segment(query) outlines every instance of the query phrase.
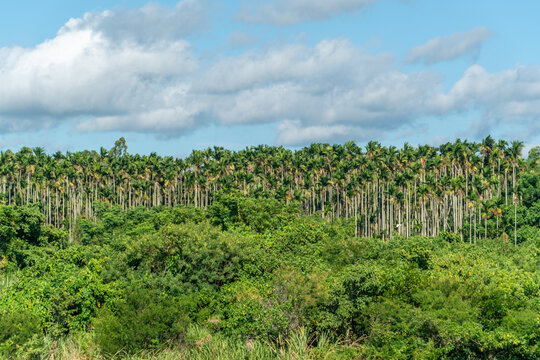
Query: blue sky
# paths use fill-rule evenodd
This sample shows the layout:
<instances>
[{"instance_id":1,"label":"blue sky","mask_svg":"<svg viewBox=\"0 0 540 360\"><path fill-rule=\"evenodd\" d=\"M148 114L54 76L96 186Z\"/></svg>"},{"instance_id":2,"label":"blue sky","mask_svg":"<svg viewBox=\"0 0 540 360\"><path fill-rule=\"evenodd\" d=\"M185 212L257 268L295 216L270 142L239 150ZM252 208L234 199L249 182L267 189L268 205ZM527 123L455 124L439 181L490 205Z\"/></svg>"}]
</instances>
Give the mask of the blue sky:
<instances>
[{"instance_id":1,"label":"blue sky","mask_svg":"<svg viewBox=\"0 0 540 360\"><path fill-rule=\"evenodd\" d=\"M282 145L294 148L317 142L340 143L353 139L362 146L370 140L401 146L404 142L435 145L458 138L478 140L490 134L496 138L523 140L528 148L540 144L540 49L536 44L540 28L537 18L540 2L533 1L333 0L244 0L116 1L23 0L0 3L0 150L42 145L48 152L108 148L123 135L131 152L186 156L191 150L215 145L235 149L257 144Z\"/></svg>"}]
</instances>

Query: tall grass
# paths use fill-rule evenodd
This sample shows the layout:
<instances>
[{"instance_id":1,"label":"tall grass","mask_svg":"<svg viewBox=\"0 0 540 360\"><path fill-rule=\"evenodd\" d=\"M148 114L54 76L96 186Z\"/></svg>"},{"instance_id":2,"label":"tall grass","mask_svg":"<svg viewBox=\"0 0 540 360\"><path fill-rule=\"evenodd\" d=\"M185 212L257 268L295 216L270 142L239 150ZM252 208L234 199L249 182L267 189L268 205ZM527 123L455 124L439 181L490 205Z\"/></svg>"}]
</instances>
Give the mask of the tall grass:
<instances>
[{"instance_id":1,"label":"tall grass","mask_svg":"<svg viewBox=\"0 0 540 360\"><path fill-rule=\"evenodd\" d=\"M0 292L1 292L10 286L18 281L18 278L15 273L6 274L2 274L1 269L0 270Z\"/></svg>"},{"instance_id":2,"label":"tall grass","mask_svg":"<svg viewBox=\"0 0 540 360\"><path fill-rule=\"evenodd\" d=\"M341 346L334 342L330 341L328 336L322 335L316 338L310 338L304 329L300 329L285 340L279 340L273 343L252 339L245 340L227 337L219 334L213 334L205 328L197 326L190 326L187 330L184 338L181 343L173 344L168 348L158 351L147 351L133 355L119 353L107 357L101 354L98 348L93 341L92 333L84 333L60 340L45 339L45 351L40 355L41 359L54 360L105 360L112 359L139 360L289 360L318 360L339 358L339 350Z\"/></svg>"},{"instance_id":3,"label":"tall grass","mask_svg":"<svg viewBox=\"0 0 540 360\"><path fill-rule=\"evenodd\" d=\"M41 360L88 360L93 359L100 360L104 359L100 354L99 348L97 346L94 342L92 333L79 333L69 337L56 340L49 337L44 338L44 351L41 355Z\"/></svg>"}]
</instances>

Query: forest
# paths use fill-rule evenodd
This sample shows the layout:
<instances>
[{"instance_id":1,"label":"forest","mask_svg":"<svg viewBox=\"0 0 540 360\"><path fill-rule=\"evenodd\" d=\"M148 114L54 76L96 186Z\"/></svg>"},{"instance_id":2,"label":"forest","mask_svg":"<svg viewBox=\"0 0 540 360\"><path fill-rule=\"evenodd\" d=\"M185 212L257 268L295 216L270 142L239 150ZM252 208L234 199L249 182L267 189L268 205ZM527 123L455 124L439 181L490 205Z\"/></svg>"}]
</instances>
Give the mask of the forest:
<instances>
[{"instance_id":1,"label":"forest","mask_svg":"<svg viewBox=\"0 0 540 360\"><path fill-rule=\"evenodd\" d=\"M314 144L298 150L266 146L251 147L235 152L217 147L192 152L186 159L169 156L129 154L123 137L110 149L49 154L40 148L0 152L0 358L18 359L540 359L540 147L535 147L523 158L523 142L487 139L477 143L459 140L436 147L404 145L401 149L371 141L364 149L352 141L342 145Z\"/></svg>"}]
</instances>

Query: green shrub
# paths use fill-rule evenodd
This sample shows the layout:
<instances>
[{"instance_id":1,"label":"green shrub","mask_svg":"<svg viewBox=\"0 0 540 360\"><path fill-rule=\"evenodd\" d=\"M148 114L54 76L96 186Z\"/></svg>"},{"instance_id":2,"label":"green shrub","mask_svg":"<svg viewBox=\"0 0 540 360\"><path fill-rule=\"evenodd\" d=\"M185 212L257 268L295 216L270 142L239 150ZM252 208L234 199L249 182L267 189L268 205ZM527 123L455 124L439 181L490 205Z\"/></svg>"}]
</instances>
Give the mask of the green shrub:
<instances>
[{"instance_id":1,"label":"green shrub","mask_svg":"<svg viewBox=\"0 0 540 360\"><path fill-rule=\"evenodd\" d=\"M162 347L172 341L179 339L184 332L188 317L183 312L182 306L178 300L167 296L155 290L140 288L127 288L123 301L119 302L114 310L105 309L95 323L96 342L106 354L114 355L120 352L133 353L145 349L154 349Z\"/></svg>"},{"instance_id":2,"label":"green shrub","mask_svg":"<svg viewBox=\"0 0 540 360\"><path fill-rule=\"evenodd\" d=\"M248 229L260 233L277 229L293 220L297 216L298 210L298 206L284 204L275 199L269 198L260 198L248 197L238 193L233 192L231 193L217 193L215 202L209 208L209 214L213 224L221 226L225 230L237 227Z\"/></svg>"},{"instance_id":3,"label":"green shrub","mask_svg":"<svg viewBox=\"0 0 540 360\"><path fill-rule=\"evenodd\" d=\"M540 229L536 227L526 225L522 227L517 231L517 239L518 243L520 243L528 241L539 241L540 239Z\"/></svg>"},{"instance_id":4,"label":"green shrub","mask_svg":"<svg viewBox=\"0 0 540 360\"><path fill-rule=\"evenodd\" d=\"M37 204L33 204L22 206L10 206L0 205L0 254L4 253L12 259L17 255L13 253L23 249L31 245L40 245L41 225L44 217ZM12 244L17 241L16 245Z\"/></svg>"},{"instance_id":5,"label":"green shrub","mask_svg":"<svg viewBox=\"0 0 540 360\"><path fill-rule=\"evenodd\" d=\"M481 297L479 305L480 312L479 313L479 318L484 327L489 330L493 330L501 324L502 319L506 316L508 309L507 298L505 294L501 291L493 291Z\"/></svg>"},{"instance_id":6,"label":"green shrub","mask_svg":"<svg viewBox=\"0 0 540 360\"><path fill-rule=\"evenodd\" d=\"M461 238L459 234L445 231L442 231L439 236L441 239L445 241L450 243L454 242L458 242L461 241Z\"/></svg>"},{"instance_id":7,"label":"green shrub","mask_svg":"<svg viewBox=\"0 0 540 360\"><path fill-rule=\"evenodd\" d=\"M0 291L0 309L12 309L16 311L23 309L32 309L37 316L45 331L53 337L62 336L74 330L85 330L101 306L108 303L115 297L117 292L115 283L104 284L100 275L102 262L92 259L87 262L81 258L80 252L74 247L59 251L54 256L41 252L42 258L36 256L31 265L17 273L17 280L12 282Z\"/></svg>"},{"instance_id":8,"label":"green shrub","mask_svg":"<svg viewBox=\"0 0 540 360\"><path fill-rule=\"evenodd\" d=\"M49 225L47 226L41 226L41 233L39 243L43 245L51 245L55 247L63 249L63 248L67 247L68 241L68 236L67 232L63 229L59 229Z\"/></svg>"},{"instance_id":9,"label":"green shrub","mask_svg":"<svg viewBox=\"0 0 540 360\"><path fill-rule=\"evenodd\" d=\"M222 232L217 228L205 223L197 224L188 223L179 225L170 224L163 227L158 234L144 236L130 244L125 254L125 261L131 267L140 271L146 271L159 274L170 273L176 276L178 281L191 285L196 290L214 290L240 277L244 272L244 268L254 263L257 257L258 249L257 245L250 237ZM250 267L250 271L257 270Z\"/></svg>"},{"instance_id":10,"label":"green shrub","mask_svg":"<svg viewBox=\"0 0 540 360\"><path fill-rule=\"evenodd\" d=\"M10 358L19 355L33 345L34 339L41 339L43 332L39 318L36 314L29 310L19 310L5 311L0 312L0 354L5 358Z\"/></svg>"}]
</instances>

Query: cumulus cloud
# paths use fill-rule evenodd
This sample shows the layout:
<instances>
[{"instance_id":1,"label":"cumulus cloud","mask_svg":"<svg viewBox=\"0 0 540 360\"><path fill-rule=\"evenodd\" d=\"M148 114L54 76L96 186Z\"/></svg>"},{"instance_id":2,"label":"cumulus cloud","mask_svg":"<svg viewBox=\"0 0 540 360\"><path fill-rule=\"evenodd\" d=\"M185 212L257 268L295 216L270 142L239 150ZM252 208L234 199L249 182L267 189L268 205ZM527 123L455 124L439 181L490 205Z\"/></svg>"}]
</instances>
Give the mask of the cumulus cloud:
<instances>
[{"instance_id":1,"label":"cumulus cloud","mask_svg":"<svg viewBox=\"0 0 540 360\"><path fill-rule=\"evenodd\" d=\"M537 119L540 115L540 65L518 65L514 68L495 73L491 73L481 66L473 65L467 69L462 77L447 94L438 96L441 106L450 111L479 110L482 114L480 119L472 123L469 129L462 135L472 134L478 137L487 136L494 128L507 127L506 135L527 140L540 136L540 123Z\"/></svg>"},{"instance_id":2,"label":"cumulus cloud","mask_svg":"<svg viewBox=\"0 0 540 360\"><path fill-rule=\"evenodd\" d=\"M161 101L163 84L171 79L179 78L197 68L197 64L192 57L189 44L182 41L143 47L131 46L113 46L98 34L83 31L61 35L31 50L15 50L17 56L10 55L1 65L0 82L4 85L0 89L0 112L4 114L31 116L52 116L60 118L68 116L85 115L96 116L106 114L124 113L150 106Z\"/></svg>"},{"instance_id":3,"label":"cumulus cloud","mask_svg":"<svg viewBox=\"0 0 540 360\"><path fill-rule=\"evenodd\" d=\"M263 52L249 51L237 56L218 58L208 66L201 66L189 43L181 39L151 43L128 41L116 41L91 27L65 26L54 39L45 42L32 49L4 48L0 50L0 81L5 85L0 90L0 116L2 120L4 132L52 126L59 122L74 119L78 131L136 131L172 135L183 134L213 122L226 125L244 124L277 123L289 118L297 127L289 129L298 137L279 135L278 141L294 144L302 142L307 135L325 129L336 138L341 133L355 134L398 127L416 117L437 112L439 104L431 100L440 85L440 76L430 72L404 74L395 69L393 57L389 54L373 55L344 39L324 40L314 46L294 44L272 48ZM302 135L295 130L300 126L307 128ZM281 126L279 132L284 134L287 128Z\"/></svg>"},{"instance_id":4,"label":"cumulus cloud","mask_svg":"<svg viewBox=\"0 0 540 360\"><path fill-rule=\"evenodd\" d=\"M539 127L536 120L540 113L540 66L518 66L514 69L492 73L477 65L471 66L446 94L442 89L442 78L440 74L428 71L405 73L398 70L392 56L387 54L373 55L343 39L321 41L313 47L296 44L271 49L263 53L248 52L236 57L222 58L206 69L192 90L208 97L213 118L224 124L278 123L277 143L289 145L300 145L314 141L336 141L347 137L356 139L381 138L386 134L415 125L419 119L442 116L475 110L483 115L476 133L489 131L508 123L524 140L538 135Z\"/></svg>"},{"instance_id":5,"label":"cumulus cloud","mask_svg":"<svg viewBox=\"0 0 540 360\"><path fill-rule=\"evenodd\" d=\"M486 39L493 35L492 31L484 27L479 27L465 32L459 32L446 36L434 38L422 45L412 48L407 55L406 62L412 63L417 62L422 62L429 65L436 63L455 59L465 54L478 51Z\"/></svg>"},{"instance_id":6,"label":"cumulus cloud","mask_svg":"<svg viewBox=\"0 0 540 360\"><path fill-rule=\"evenodd\" d=\"M520 64L514 68L496 73L491 73L479 65L473 65L467 69L462 78L458 81L444 98L448 106L452 108L460 108L481 107L485 108L487 114L493 117L503 117L507 119L519 119L528 120L540 114L540 66L534 65L525 66Z\"/></svg>"},{"instance_id":7,"label":"cumulus cloud","mask_svg":"<svg viewBox=\"0 0 540 360\"><path fill-rule=\"evenodd\" d=\"M371 55L361 48L353 46L347 39L334 39L332 40L324 40L312 47L301 44L295 44L276 47L261 53L251 51L232 57L218 59L205 73L200 83L200 87L213 91L225 92L246 89L252 89L258 85L292 80L318 82L331 79L331 83L341 84L351 80L351 76L359 81L366 81L376 73L384 71L392 66L393 57L387 54L376 56ZM361 66L365 70L354 72L353 69L361 70Z\"/></svg>"},{"instance_id":8,"label":"cumulus cloud","mask_svg":"<svg viewBox=\"0 0 540 360\"><path fill-rule=\"evenodd\" d=\"M268 23L278 25L288 25L308 21L318 21L323 20L337 14L356 10L367 5L374 3L379 0L286 0L264 1L260 0L254 2L244 3L239 14L237 16L238 20L249 23Z\"/></svg>"},{"instance_id":9,"label":"cumulus cloud","mask_svg":"<svg viewBox=\"0 0 540 360\"><path fill-rule=\"evenodd\" d=\"M120 32L110 32L105 25L112 19L125 17L121 10L118 15L109 11L99 14L87 14L81 19L72 19L60 30L55 38L46 41L33 48L0 48L0 118L10 119L3 128L4 132L21 130L21 125L28 129L50 126L67 118L78 117L112 119L145 113L156 114L156 110L164 108L182 113L178 103L172 105L171 94L183 93L189 85L185 79L199 67L189 42L171 35L167 41L147 42L137 35L119 37ZM148 7L129 11L136 17L150 19L158 9L152 6L150 11ZM186 8L192 1L188 0L179 3L173 13ZM179 128L184 126L180 117ZM151 28L148 33L153 37ZM124 31L129 32L127 25Z\"/></svg>"},{"instance_id":10,"label":"cumulus cloud","mask_svg":"<svg viewBox=\"0 0 540 360\"><path fill-rule=\"evenodd\" d=\"M441 79L439 75L429 72L404 74L395 69L393 57L387 54L373 55L343 39L323 40L313 47L297 44L271 49L263 53L248 52L236 57L222 58L205 71L193 90L209 96L213 117L223 124L269 123L288 120L279 127L278 142L289 145L301 144L308 136L326 132L330 136L337 139L341 133L351 135L376 132L380 135L386 130L400 127L416 117L439 112L439 101L432 101L440 86Z\"/></svg>"},{"instance_id":11,"label":"cumulus cloud","mask_svg":"<svg viewBox=\"0 0 540 360\"><path fill-rule=\"evenodd\" d=\"M136 15L149 19L160 14L167 20L170 14L144 8L137 10L115 10L71 20L58 33L56 37L33 48L0 47L0 132L25 131L52 127L62 122L71 122L78 131L121 131L150 132L160 136L178 136L211 124L226 125L271 123L277 126L276 143L299 146L313 141L338 141L346 139L384 138L386 134L411 128L422 118L478 109L488 119L497 118L496 123L512 123L517 128L538 131L540 127L531 125L540 112L540 68L535 66L520 66L506 71L491 73L477 65L470 67L449 92L442 91L442 75L431 71L402 72L391 54L373 54L345 39L324 40L313 46L297 43L250 51L231 56L219 56L202 62L183 34L193 30L194 26L174 28L165 35L150 29L147 36L134 30L134 35L129 35L129 24L120 31L113 31L104 25L110 17L121 19L124 11L135 11ZM180 9L195 4L190 0L183 0L171 12L181 17Z\"/></svg>"}]
</instances>

